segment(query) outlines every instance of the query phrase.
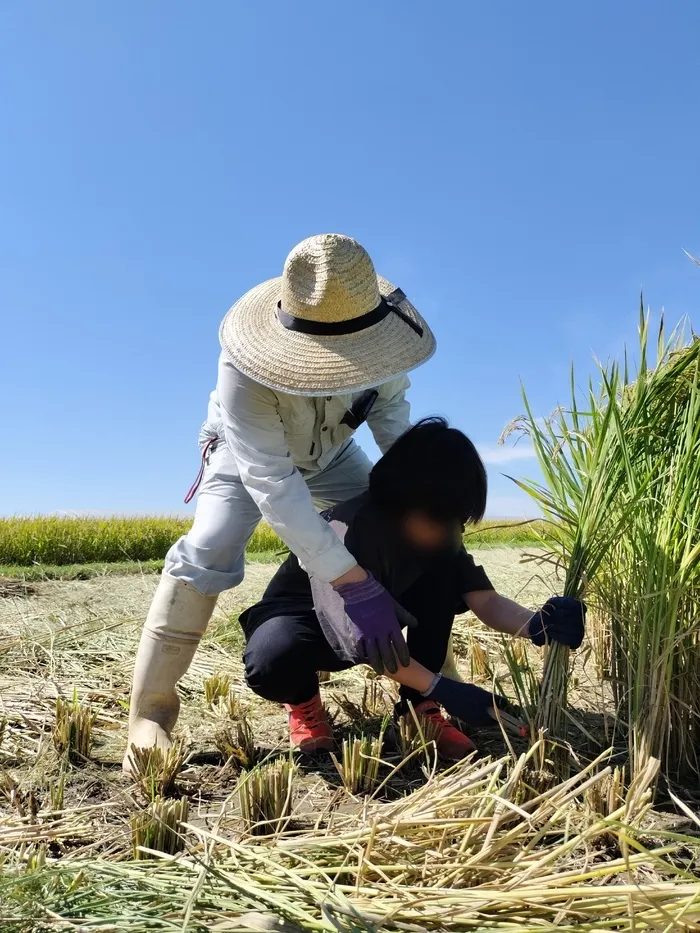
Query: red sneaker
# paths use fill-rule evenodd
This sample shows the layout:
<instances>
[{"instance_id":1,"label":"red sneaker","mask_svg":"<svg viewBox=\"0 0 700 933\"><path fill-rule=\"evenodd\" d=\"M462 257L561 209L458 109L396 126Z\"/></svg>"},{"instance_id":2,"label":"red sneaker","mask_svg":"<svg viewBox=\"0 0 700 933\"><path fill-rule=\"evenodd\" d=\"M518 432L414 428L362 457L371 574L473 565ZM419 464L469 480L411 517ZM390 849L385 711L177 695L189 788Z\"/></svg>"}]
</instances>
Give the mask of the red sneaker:
<instances>
[{"instance_id":1,"label":"red sneaker","mask_svg":"<svg viewBox=\"0 0 700 933\"><path fill-rule=\"evenodd\" d=\"M434 701L427 699L416 706L415 711L418 716L427 719L436 726L438 731L436 741L438 752L445 759L456 761L466 757L477 749L470 738L453 725L449 720L445 719L439 707Z\"/></svg>"},{"instance_id":2,"label":"red sneaker","mask_svg":"<svg viewBox=\"0 0 700 933\"><path fill-rule=\"evenodd\" d=\"M334 745L332 733L320 695L317 693L312 699L304 703L295 705L284 704L289 716L290 739L292 747L297 750L310 753L322 750L331 751Z\"/></svg>"}]
</instances>

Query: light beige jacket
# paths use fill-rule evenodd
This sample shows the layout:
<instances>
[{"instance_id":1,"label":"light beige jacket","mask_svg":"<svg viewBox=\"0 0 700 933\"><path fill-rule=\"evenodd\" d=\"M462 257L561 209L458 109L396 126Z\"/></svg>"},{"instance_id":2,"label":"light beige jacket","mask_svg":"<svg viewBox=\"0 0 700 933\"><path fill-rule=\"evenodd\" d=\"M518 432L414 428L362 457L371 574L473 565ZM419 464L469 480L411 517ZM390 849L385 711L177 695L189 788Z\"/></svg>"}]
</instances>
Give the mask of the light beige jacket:
<instances>
[{"instance_id":1,"label":"light beige jacket","mask_svg":"<svg viewBox=\"0 0 700 933\"><path fill-rule=\"evenodd\" d=\"M321 397L296 396L270 389L241 374L222 352L219 362L217 387L210 397L208 416L200 436L202 445L212 436L223 438L236 460L241 480L258 506L263 516L297 557L310 574L328 582L342 575L357 563L336 534L317 513L303 477L327 468L355 431L341 421L361 392ZM404 394L411 383L405 374L376 387L379 394L366 420L378 446L383 454L410 425L410 406Z\"/></svg>"}]
</instances>

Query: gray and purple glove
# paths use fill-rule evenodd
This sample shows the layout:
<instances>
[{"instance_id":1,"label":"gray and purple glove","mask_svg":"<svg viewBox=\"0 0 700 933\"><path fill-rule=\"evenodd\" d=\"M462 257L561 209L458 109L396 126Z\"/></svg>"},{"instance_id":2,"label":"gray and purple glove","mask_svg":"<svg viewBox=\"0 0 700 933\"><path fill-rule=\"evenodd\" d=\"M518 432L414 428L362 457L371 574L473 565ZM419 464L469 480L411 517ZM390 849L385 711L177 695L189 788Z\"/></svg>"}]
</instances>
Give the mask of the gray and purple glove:
<instances>
[{"instance_id":1,"label":"gray and purple glove","mask_svg":"<svg viewBox=\"0 0 700 933\"><path fill-rule=\"evenodd\" d=\"M560 597L556 596L549 599L540 610L533 615L529 621L528 634L534 644L541 647L548 641L554 641L559 642L575 650L581 645L584 636L587 607L583 602L571 597Z\"/></svg>"},{"instance_id":2,"label":"gray and purple glove","mask_svg":"<svg viewBox=\"0 0 700 933\"><path fill-rule=\"evenodd\" d=\"M346 583L335 587L336 591L343 599L346 614L353 626L355 643L354 653L356 662L370 664L378 674L386 672L396 673L399 663L405 667L410 663L409 650L402 633L394 600L384 587L369 573L367 579L360 583Z\"/></svg>"}]
</instances>

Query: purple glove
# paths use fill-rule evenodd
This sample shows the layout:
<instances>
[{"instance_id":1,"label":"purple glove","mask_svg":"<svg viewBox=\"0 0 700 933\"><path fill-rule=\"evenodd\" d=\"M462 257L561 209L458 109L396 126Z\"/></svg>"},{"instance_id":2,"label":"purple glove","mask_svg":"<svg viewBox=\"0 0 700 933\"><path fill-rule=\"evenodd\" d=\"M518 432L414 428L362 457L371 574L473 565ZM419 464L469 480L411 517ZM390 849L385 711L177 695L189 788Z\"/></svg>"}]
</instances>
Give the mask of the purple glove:
<instances>
[{"instance_id":1,"label":"purple glove","mask_svg":"<svg viewBox=\"0 0 700 933\"><path fill-rule=\"evenodd\" d=\"M394 601L388 592L370 573L365 581L358 583L348 583L339 585L336 590L343 600L346 614L354 627L356 661L369 663L379 675L385 672L396 673L399 663L403 666L408 666L410 659L408 647L403 637Z\"/></svg>"}]
</instances>

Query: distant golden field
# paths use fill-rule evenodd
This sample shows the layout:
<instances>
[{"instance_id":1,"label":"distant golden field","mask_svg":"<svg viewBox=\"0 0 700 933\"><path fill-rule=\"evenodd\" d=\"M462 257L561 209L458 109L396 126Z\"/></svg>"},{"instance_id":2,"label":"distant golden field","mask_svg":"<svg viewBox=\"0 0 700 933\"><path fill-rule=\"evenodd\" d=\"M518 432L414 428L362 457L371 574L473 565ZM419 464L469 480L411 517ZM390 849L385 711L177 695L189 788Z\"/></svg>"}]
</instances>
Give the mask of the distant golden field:
<instances>
[{"instance_id":1,"label":"distant golden field","mask_svg":"<svg viewBox=\"0 0 700 933\"><path fill-rule=\"evenodd\" d=\"M169 548L191 525L191 518L161 516L82 517L37 516L0 518L0 565L26 567L38 565L61 566L91 563L119 563L161 560ZM544 527L540 522L524 523L490 519L466 535L468 545L526 546L540 542ZM248 549L251 555L273 555L284 550L282 541L267 525L261 523L254 534Z\"/></svg>"}]
</instances>

